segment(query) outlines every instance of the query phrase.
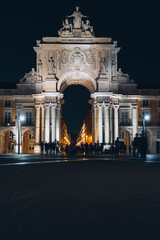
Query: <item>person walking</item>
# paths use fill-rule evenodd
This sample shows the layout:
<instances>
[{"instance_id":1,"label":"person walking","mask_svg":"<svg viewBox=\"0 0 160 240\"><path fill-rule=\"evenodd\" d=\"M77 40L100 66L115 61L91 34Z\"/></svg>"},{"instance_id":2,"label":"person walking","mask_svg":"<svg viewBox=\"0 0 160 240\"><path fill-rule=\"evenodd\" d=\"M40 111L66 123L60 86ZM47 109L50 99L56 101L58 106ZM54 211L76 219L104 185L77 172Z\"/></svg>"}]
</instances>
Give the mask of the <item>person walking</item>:
<instances>
[{"instance_id":1,"label":"person walking","mask_svg":"<svg viewBox=\"0 0 160 240\"><path fill-rule=\"evenodd\" d=\"M118 136L117 139L115 141L115 155L116 157L119 156L120 142Z\"/></svg>"}]
</instances>

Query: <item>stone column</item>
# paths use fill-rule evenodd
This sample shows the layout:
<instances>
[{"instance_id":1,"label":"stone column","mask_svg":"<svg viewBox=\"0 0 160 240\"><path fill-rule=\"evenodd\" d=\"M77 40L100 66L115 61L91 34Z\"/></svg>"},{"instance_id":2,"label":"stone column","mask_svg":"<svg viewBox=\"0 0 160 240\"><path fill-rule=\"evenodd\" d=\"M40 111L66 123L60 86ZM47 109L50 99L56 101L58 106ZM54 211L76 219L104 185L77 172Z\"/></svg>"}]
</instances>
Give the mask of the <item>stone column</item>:
<instances>
[{"instance_id":1,"label":"stone column","mask_svg":"<svg viewBox=\"0 0 160 240\"><path fill-rule=\"evenodd\" d=\"M114 105L114 140L118 139L116 138L119 137L119 114L118 113L119 105L117 104L118 105Z\"/></svg>"},{"instance_id":2,"label":"stone column","mask_svg":"<svg viewBox=\"0 0 160 240\"><path fill-rule=\"evenodd\" d=\"M92 144L96 143L95 142L95 127L94 124L95 126L94 117L94 102L92 105Z\"/></svg>"},{"instance_id":3,"label":"stone column","mask_svg":"<svg viewBox=\"0 0 160 240\"><path fill-rule=\"evenodd\" d=\"M36 126L35 131L35 141L34 152L36 153L40 153L41 150L40 145L40 105L35 105L36 111L36 121L35 128Z\"/></svg>"},{"instance_id":4,"label":"stone column","mask_svg":"<svg viewBox=\"0 0 160 240\"><path fill-rule=\"evenodd\" d=\"M97 128L97 108L96 103L93 103L92 106L92 144L95 144L97 141L97 136L96 132Z\"/></svg>"},{"instance_id":5,"label":"stone column","mask_svg":"<svg viewBox=\"0 0 160 240\"><path fill-rule=\"evenodd\" d=\"M45 142L44 133L44 111L45 109L43 104L41 107L41 142L45 143L43 142Z\"/></svg>"},{"instance_id":6,"label":"stone column","mask_svg":"<svg viewBox=\"0 0 160 240\"><path fill-rule=\"evenodd\" d=\"M138 134L138 113L137 104L135 103L136 104L132 104L132 125L133 129L132 136L132 140L134 140L134 138L136 135L137 132Z\"/></svg>"},{"instance_id":7,"label":"stone column","mask_svg":"<svg viewBox=\"0 0 160 240\"><path fill-rule=\"evenodd\" d=\"M49 115L50 108L49 104L45 104L45 143L49 143L50 141L50 113Z\"/></svg>"},{"instance_id":8,"label":"stone column","mask_svg":"<svg viewBox=\"0 0 160 240\"><path fill-rule=\"evenodd\" d=\"M98 140L98 134L97 133L98 129L96 128L98 128L98 124L97 113L97 105L95 102L94 107L94 139L96 144Z\"/></svg>"},{"instance_id":9,"label":"stone column","mask_svg":"<svg viewBox=\"0 0 160 240\"><path fill-rule=\"evenodd\" d=\"M52 104L51 109L51 141L54 142L56 138L56 104Z\"/></svg>"},{"instance_id":10,"label":"stone column","mask_svg":"<svg viewBox=\"0 0 160 240\"><path fill-rule=\"evenodd\" d=\"M104 103L104 140L105 144L109 144L110 140L109 141L110 137L109 130L110 132L109 123L109 104Z\"/></svg>"},{"instance_id":11,"label":"stone column","mask_svg":"<svg viewBox=\"0 0 160 240\"><path fill-rule=\"evenodd\" d=\"M59 143L60 141L60 106L58 103L56 110L56 139Z\"/></svg>"},{"instance_id":12,"label":"stone column","mask_svg":"<svg viewBox=\"0 0 160 240\"><path fill-rule=\"evenodd\" d=\"M114 136L113 129L113 109L111 105L110 110L110 143L113 144L113 134Z\"/></svg>"},{"instance_id":13,"label":"stone column","mask_svg":"<svg viewBox=\"0 0 160 240\"><path fill-rule=\"evenodd\" d=\"M102 116L103 118L102 111L102 105L104 104L101 103L96 104L98 105L98 138L99 144L103 143L103 121Z\"/></svg>"}]
</instances>

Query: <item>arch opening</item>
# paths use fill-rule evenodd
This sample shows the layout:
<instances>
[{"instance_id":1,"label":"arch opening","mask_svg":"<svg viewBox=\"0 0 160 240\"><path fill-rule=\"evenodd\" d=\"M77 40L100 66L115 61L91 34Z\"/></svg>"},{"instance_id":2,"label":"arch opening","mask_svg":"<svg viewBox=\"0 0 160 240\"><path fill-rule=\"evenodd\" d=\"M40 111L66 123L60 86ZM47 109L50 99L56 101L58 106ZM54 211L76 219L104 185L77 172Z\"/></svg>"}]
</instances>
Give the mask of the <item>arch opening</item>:
<instances>
[{"instance_id":1,"label":"arch opening","mask_svg":"<svg viewBox=\"0 0 160 240\"><path fill-rule=\"evenodd\" d=\"M126 146L126 150L129 151L129 146L131 146L131 135L129 131L122 129L121 129L119 133L119 140L123 142L124 142L125 146Z\"/></svg>"},{"instance_id":2,"label":"arch opening","mask_svg":"<svg viewBox=\"0 0 160 240\"><path fill-rule=\"evenodd\" d=\"M22 153L27 154L32 154L34 153L34 149L35 139L34 132L32 130L28 130L23 133L22 148Z\"/></svg>"},{"instance_id":3,"label":"arch opening","mask_svg":"<svg viewBox=\"0 0 160 240\"><path fill-rule=\"evenodd\" d=\"M79 85L70 85L65 89L63 93L64 95L64 103L62 106L62 120L65 124L67 129L67 134L69 134L71 139L71 143L75 145L79 134L83 125L84 121L86 121L87 116L89 111L91 111L91 106L89 102L90 98L90 94L89 90L85 87L81 85L77 84ZM87 122L88 126L93 124L91 122L92 118L90 117ZM60 135L64 137L64 133ZM92 129L91 126L90 129ZM62 130L62 125L61 128Z\"/></svg>"},{"instance_id":4,"label":"arch opening","mask_svg":"<svg viewBox=\"0 0 160 240\"><path fill-rule=\"evenodd\" d=\"M15 147L15 136L11 130L5 130L2 134L2 141L1 152L4 153L8 153L6 154L13 153L14 153Z\"/></svg>"},{"instance_id":5,"label":"arch opening","mask_svg":"<svg viewBox=\"0 0 160 240\"><path fill-rule=\"evenodd\" d=\"M96 91L96 87L97 85L95 80L91 78L88 74L78 71L74 71L76 72L70 72L66 74L62 77L59 79L58 84L58 92L59 90L62 94L68 86L75 85L81 85L88 89L88 90L90 93L94 93Z\"/></svg>"}]
</instances>

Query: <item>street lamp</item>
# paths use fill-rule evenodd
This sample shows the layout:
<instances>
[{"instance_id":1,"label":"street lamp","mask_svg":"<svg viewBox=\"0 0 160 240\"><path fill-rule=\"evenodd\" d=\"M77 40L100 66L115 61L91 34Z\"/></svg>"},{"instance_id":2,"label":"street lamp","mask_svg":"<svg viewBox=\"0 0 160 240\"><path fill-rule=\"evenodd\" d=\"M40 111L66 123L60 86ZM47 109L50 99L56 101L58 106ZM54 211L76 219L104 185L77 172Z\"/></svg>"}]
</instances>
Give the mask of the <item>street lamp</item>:
<instances>
[{"instance_id":1,"label":"street lamp","mask_svg":"<svg viewBox=\"0 0 160 240\"><path fill-rule=\"evenodd\" d=\"M16 117L18 124L18 154L20 154L20 150L21 138L21 122L25 120L25 117L22 115L18 115L20 116Z\"/></svg>"},{"instance_id":2,"label":"street lamp","mask_svg":"<svg viewBox=\"0 0 160 240\"><path fill-rule=\"evenodd\" d=\"M145 130L146 124L145 125L146 121L150 121L150 117L151 119L150 114L143 114L143 134L145 134Z\"/></svg>"}]
</instances>

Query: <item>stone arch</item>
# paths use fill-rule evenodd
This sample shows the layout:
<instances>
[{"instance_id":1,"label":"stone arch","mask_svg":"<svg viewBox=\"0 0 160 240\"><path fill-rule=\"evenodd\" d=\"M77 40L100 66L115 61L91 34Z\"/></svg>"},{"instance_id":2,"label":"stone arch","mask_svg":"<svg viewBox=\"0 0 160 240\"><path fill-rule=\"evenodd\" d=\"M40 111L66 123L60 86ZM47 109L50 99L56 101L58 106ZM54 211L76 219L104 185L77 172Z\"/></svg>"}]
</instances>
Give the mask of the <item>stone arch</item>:
<instances>
[{"instance_id":1,"label":"stone arch","mask_svg":"<svg viewBox=\"0 0 160 240\"><path fill-rule=\"evenodd\" d=\"M10 153L14 153L15 147L15 137L14 133L10 130L5 130L2 134L1 150L1 153L5 153L9 154Z\"/></svg>"},{"instance_id":2,"label":"stone arch","mask_svg":"<svg viewBox=\"0 0 160 240\"><path fill-rule=\"evenodd\" d=\"M27 130L23 133L22 148L22 153L30 154L34 153L34 148L35 140L34 131L32 130Z\"/></svg>"},{"instance_id":3,"label":"stone arch","mask_svg":"<svg viewBox=\"0 0 160 240\"><path fill-rule=\"evenodd\" d=\"M119 133L119 140L122 141L123 141L127 148L128 151L129 147L130 145L131 147L131 136L130 132L124 129L121 129Z\"/></svg>"},{"instance_id":4,"label":"stone arch","mask_svg":"<svg viewBox=\"0 0 160 240\"><path fill-rule=\"evenodd\" d=\"M94 93L96 91L97 87L96 79L95 81L89 74L79 71L72 71L74 72L69 72L64 75L59 79L58 84L58 91L60 91L62 93L68 86L73 85L81 85L85 87L89 90L90 93Z\"/></svg>"}]
</instances>

